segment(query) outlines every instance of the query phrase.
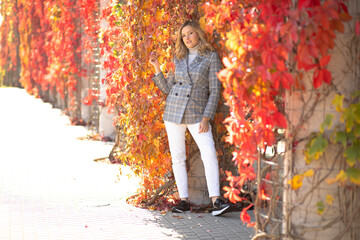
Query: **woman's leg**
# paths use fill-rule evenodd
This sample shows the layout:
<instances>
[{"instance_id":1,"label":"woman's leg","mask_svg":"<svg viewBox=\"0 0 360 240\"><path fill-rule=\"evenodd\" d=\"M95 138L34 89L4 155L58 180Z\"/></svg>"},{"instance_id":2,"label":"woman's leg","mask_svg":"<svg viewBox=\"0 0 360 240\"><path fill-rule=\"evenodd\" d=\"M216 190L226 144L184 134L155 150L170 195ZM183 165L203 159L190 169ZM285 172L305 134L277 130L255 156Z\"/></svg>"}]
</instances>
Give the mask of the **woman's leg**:
<instances>
[{"instance_id":1,"label":"woman's leg","mask_svg":"<svg viewBox=\"0 0 360 240\"><path fill-rule=\"evenodd\" d=\"M209 193L209 197L213 200L220 196L219 172L219 168L218 163L215 146L211 130L211 124L209 131L205 133L199 133L199 123L195 124L191 124L187 125L187 126L197 145L200 151L202 161L203 161L205 172L207 185Z\"/></svg>"},{"instance_id":2,"label":"woman's leg","mask_svg":"<svg viewBox=\"0 0 360 240\"><path fill-rule=\"evenodd\" d=\"M175 178L180 198L182 199L186 199L189 197L188 192L187 169L186 171L186 153L185 140L186 124L178 124L170 122L165 121L165 125L168 137L169 144L172 160L172 165Z\"/></svg>"}]
</instances>

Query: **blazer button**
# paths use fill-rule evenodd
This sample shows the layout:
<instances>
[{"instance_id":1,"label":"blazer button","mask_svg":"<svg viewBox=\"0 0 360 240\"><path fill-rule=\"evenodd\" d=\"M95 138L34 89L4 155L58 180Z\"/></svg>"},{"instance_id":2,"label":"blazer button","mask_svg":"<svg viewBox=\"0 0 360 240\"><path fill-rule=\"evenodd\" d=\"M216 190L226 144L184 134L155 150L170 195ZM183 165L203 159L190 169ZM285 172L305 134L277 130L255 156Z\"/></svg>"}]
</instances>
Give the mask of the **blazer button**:
<instances>
[{"instance_id":1,"label":"blazer button","mask_svg":"<svg viewBox=\"0 0 360 240\"><path fill-rule=\"evenodd\" d=\"M190 96L191 95L187 95L188 99Z\"/></svg>"},{"instance_id":2,"label":"blazer button","mask_svg":"<svg viewBox=\"0 0 360 240\"><path fill-rule=\"evenodd\" d=\"M178 93L175 93L175 96L178 96Z\"/></svg>"},{"instance_id":3,"label":"blazer button","mask_svg":"<svg viewBox=\"0 0 360 240\"><path fill-rule=\"evenodd\" d=\"M179 85L182 85L182 82L180 82Z\"/></svg>"}]
</instances>

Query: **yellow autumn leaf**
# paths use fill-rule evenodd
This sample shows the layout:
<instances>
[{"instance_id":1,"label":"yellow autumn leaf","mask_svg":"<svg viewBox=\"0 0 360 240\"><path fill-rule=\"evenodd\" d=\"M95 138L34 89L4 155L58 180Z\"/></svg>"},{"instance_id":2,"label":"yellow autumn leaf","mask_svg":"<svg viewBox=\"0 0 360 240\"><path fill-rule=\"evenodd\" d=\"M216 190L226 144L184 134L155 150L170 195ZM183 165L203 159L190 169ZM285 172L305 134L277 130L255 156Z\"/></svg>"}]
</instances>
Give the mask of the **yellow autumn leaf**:
<instances>
[{"instance_id":1,"label":"yellow autumn leaf","mask_svg":"<svg viewBox=\"0 0 360 240\"><path fill-rule=\"evenodd\" d=\"M164 11L162 10L158 10L156 13L155 17L157 21L161 22L164 15Z\"/></svg>"},{"instance_id":2,"label":"yellow autumn leaf","mask_svg":"<svg viewBox=\"0 0 360 240\"><path fill-rule=\"evenodd\" d=\"M292 180L289 180L288 183L289 184L291 185L292 189L296 190L300 188L302 185L303 176L301 175L295 175Z\"/></svg>"},{"instance_id":3,"label":"yellow autumn leaf","mask_svg":"<svg viewBox=\"0 0 360 240\"><path fill-rule=\"evenodd\" d=\"M314 174L314 170L312 169L307 170L305 173L303 173L304 178L305 177L312 177Z\"/></svg>"},{"instance_id":4,"label":"yellow autumn leaf","mask_svg":"<svg viewBox=\"0 0 360 240\"><path fill-rule=\"evenodd\" d=\"M352 167L346 170L346 174L347 176L350 180L352 182L358 185L360 185L360 169Z\"/></svg>"},{"instance_id":5,"label":"yellow autumn leaf","mask_svg":"<svg viewBox=\"0 0 360 240\"><path fill-rule=\"evenodd\" d=\"M326 201L329 205L333 205L332 204L334 200L334 197L331 195L327 194Z\"/></svg>"},{"instance_id":6,"label":"yellow autumn leaf","mask_svg":"<svg viewBox=\"0 0 360 240\"><path fill-rule=\"evenodd\" d=\"M336 94L332 102L333 106L334 105L336 109L336 111L341 112L343 111L343 102L344 96Z\"/></svg>"},{"instance_id":7,"label":"yellow autumn leaf","mask_svg":"<svg viewBox=\"0 0 360 240\"><path fill-rule=\"evenodd\" d=\"M339 173L338 175L337 173L336 179L337 181L342 182L346 181L347 179L347 175L346 174L342 169Z\"/></svg>"},{"instance_id":8,"label":"yellow autumn leaf","mask_svg":"<svg viewBox=\"0 0 360 240\"><path fill-rule=\"evenodd\" d=\"M201 17L199 20L199 23L202 30L205 30L206 21L205 17Z\"/></svg>"},{"instance_id":9,"label":"yellow autumn leaf","mask_svg":"<svg viewBox=\"0 0 360 240\"><path fill-rule=\"evenodd\" d=\"M326 181L329 185L333 184L338 181L336 178L330 178L332 179L328 178L330 179L326 179Z\"/></svg>"},{"instance_id":10,"label":"yellow autumn leaf","mask_svg":"<svg viewBox=\"0 0 360 240\"><path fill-rule=\"evenodd\" d=\"M360 185L360 179L359 178L355 179L351 178L351 180L350 178L351 182L356 183L354 184Z\"/></svg>"},{"instance_id":11,"label":"yellow autumn leaf","mask_svg":"<svg viewBox=\"0 0 360 240\"><path fill-rule=\"evenodd\" d=\"M324 152L316 152L314 155L314 159L317 160L320 158L321 155L322 157L323 153Z\"/></svg>"}]
</instances>

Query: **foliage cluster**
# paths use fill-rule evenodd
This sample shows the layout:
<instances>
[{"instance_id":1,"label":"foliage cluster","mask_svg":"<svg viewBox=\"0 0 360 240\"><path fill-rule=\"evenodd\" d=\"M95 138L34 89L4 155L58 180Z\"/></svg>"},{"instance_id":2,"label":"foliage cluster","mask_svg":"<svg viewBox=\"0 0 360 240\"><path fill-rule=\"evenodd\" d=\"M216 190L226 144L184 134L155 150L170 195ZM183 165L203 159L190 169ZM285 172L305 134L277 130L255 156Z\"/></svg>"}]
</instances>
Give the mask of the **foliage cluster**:
<instances>
[{"instance_id":1,"label":"foliage cluster","mask_svg":"<svg viewBox=\"0 0 360 240\"><path fill-rule=\"evenodd\" d=\"M126 149L118 153L116 157L118 161L133 167L134 171L142 178L142 188L133 203L137 204L146 203L159 187L172 180L171 167L171 162L166 135L162 119L162 115L165 99L151 79L153 75L153 69L149 62L150 51L155 51L160 55L159 60L163 71L168 74L172 74L174 67L172 60L174 53L176 29L182 24L185 19L191 19L198 16L198 1L192 1L178 0L174 1L154 0L147 1L135 0L130 0L125 3L119 2L113 2L102 12L109 26L101 33L102 37L101 50L105 58L104 67L108 70L108 74L103 80L108 85L107 92L107 104L110 109L117 112L116 124L120 125L125 137Z\"/></svg>"},{"instance_id":2,"label":"foliage cluster","mask_svg":"<svg viewBox=\"0 0 360 240\"><path fill-rule=\"evenodd\" d=\"M14 85L16 86L18 84L11 84L14 82L9 78L14 78L18 82L20 74L20 62L19 49L18 47L20 42L19 35L19 21L18 17L12 14L13 11L17 12L17 0L13 1L3 1L0 3L1 11L1 17L2 19L0 31L0 44L1 48L0 55L0 84Z\"/></svg>"},{"instance_id":3,"label":"foliage cluster","mask_svg":"<svg viewBox=\"0 0 360 240\"><path fill-rule=\"evenodd\" d=\"M324 83L331 86L332 76L327 66L331 58L329 51L334 48L335 32L344 32L343 22L351 19L346 7L343 1L328 0L323 2L299 0L296 4L289 0L248 1L244 0L234 1L222 1L211 1L205 4L205 16L208 20L206 27L208 31L217 33L221 35L223 46L229 51L224 60L225 68L219 73L219 77L225 87L224 96L230 108L230 115L225 121L229 134L227 141L238 147L233 153L233 160L238 167L239 176L228 174L230 186L226 188L227 194L233 202L243 200L239 194L248 179L255 179L253 164L258 158L260 152L265 152L267 146L274 146L276 138L276 129L293 129L290 138L295 139L299 129L294 129L285 112L283 102L285 91L317 91ZM304 86L303 77L305 72L312 74L313 84L309 86ZM264 186L258 192L263 194L264 200L269 194ZM243 220L253 225L246 213L242 213Z\"/></svg>"},{"instance_id":4,"label":"foliage cluster","mask_svg":"<svg viewBox=\"0 0 360 240\"><path fill-rule=\"evenodd\" d=\"M315 161L319 160L326 150L330 147L339 146L341 155L338 158L338 160L343 160L341 168L335 178L327 178L326 180L328 184L334 184L336 183L342 187L352 189L354 185L360 185L360 167L359 169L360 156L360 100L359 102L360 92L355 90L349 98L343 95L336 94L332 103L339 115L339 119L336 119L335 114L327 114L324 121L320 127L320 131L312 134L309 139L305 151L305 158L308 165ZM334 200L334 196L330 194L327 194L325 204L321 199L317 204L319 214L323 214L326 208L331 205ZM293 189L299 189L302 184L302 178L299 178L300 175L295 175L290 183ZM334 126L333 121L342 123ZM315 172L311 168L309 171Z\"/></svg>"},{"instance_id":5,"label":"foliage cluster","mask_svg":"<svg viewBox=\"0 0 360 240\"><path fill-rule=\"evenodd\" d=\"M75 93L80 88L80 79L86 74L81 66L81 54L85 53L83 59L88 63L94 60L91 55L93 48L90 42L96 40L99 24L96 20L95 14L98 10L98 4L96 0L37 0L31 1L17 0L15 1L1 1L2 14L6 16L6 21L3 21L0 29L1 33L1 48L6 51L1 51L0 58L0 66L4 71L8 71L21 62L21 70L20 81L22 86L30 93L39 96L42 92L49 91L58 93L61 98L70 97L70 103L69 110L75 107ZM20 62L15 61L17 52L21 60Z\"/></svg>"}]
</instances>

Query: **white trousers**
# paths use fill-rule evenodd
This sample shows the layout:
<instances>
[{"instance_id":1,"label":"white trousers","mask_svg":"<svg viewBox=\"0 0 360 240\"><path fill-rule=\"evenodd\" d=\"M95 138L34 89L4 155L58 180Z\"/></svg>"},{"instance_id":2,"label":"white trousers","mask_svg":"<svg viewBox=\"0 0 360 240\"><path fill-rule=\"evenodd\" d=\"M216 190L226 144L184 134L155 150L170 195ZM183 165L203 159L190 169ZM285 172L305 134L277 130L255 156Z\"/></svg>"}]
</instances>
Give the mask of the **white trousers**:
<instances>
[{"instance_id":1,"label":"white trousers","mask_svg":"<svg viewBox=\"0 0 360 240\"><path fill-rule=\"evenodd\" d=\"M220 196L219 175L219 169L215 146L211 130L211 126L207 133L199 133L199 127L200 123L192 124L178 124L165 121L165 125L168 137L170 150L172 158L172 165L175 178L180 197L181 198L188 198L188 183L186 165L186 155L185 134L187 127L193 137L200 151L202 161L203 161L205 172L207 185L210 197Z\"/></svg>"}]
</instances>

